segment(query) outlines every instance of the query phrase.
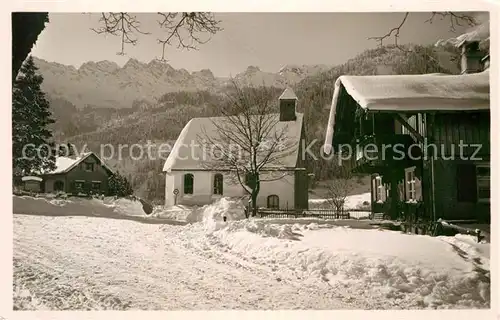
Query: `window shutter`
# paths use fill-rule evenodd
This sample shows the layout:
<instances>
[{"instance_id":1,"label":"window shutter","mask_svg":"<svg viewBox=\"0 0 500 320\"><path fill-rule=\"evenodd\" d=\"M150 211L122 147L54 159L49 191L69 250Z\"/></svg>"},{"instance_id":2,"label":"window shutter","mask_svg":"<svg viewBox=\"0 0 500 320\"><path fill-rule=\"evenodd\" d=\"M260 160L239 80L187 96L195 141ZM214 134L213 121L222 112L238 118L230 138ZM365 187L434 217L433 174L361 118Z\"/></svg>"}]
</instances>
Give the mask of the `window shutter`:
<instances>
[{"instance_id":1,"label":"window shutter","mask_svg":"<svg viewBox=\"0 0 500 320\"><path fill-rule=\"evenodd\" d=\"M477 202L477 191L476 172L476 168L474 164L459 164L457 167L457 200L460 202Z\"/></svg>"},{"instance_id":2,"label":"window shutter","mask_svg":"<svg viewBox=\"0 0 500 320\"><path fill-rule=\"evenodd\" d=\"M382 184L381 187L381 200L384 202L388 201L387 200L387 189L385 184Z\"/></svg>"}]
</instances>

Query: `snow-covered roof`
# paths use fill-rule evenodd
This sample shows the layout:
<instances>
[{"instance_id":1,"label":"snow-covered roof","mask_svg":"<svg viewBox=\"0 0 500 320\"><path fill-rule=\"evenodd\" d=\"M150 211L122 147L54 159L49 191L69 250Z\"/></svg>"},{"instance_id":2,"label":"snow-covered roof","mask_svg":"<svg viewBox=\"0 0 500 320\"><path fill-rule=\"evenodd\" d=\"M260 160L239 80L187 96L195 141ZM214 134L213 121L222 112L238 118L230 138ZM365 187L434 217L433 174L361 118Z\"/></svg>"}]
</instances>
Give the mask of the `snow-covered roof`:
<instances>
[{"instance_id":1,"label":"snow-covered roof","mask_svg":"<svg viewBox=\"0 0 500 320\"><path fill-rule=\"evenodd\" d=\"M206 164L202 161L209 160L205 154L208 152L206 142L199 140L206 140L217 141L220 137L217 128L223 126L230 121L224 117L204 117L191 119L182 130L171 151L163 167L164 172L191 170L206 170ZM275 121L278 123L273 128L274 132L270 132L269 137L273 137L275 133L286 131L286 136L285 140L287 146L293 146L288 148L288 152L275 163L268 163L267 168L274 168L277 170L295 168L297 163L303 116L301 113L296 113L296 121L279 121L279 113L268 115L273 118L266 119L265 121Z\"/></svg>"},{"instance_id":2,"label":"snow-covered roof","mask_svg":"<svg viewBox=\"0 0 500 320\"><path fill-rule=\"evenodd\" d=\"M342 76L337 79L335 86L327 129L325 151L329 153L334 131L335 117L340 95L343 89L353 98L360 107L368 111L391 112L423 112L434 111L438 112L455 111L489 110L490 104L489 70L478 73L458 75L433 74L415 75L384 75L362 76Z\"/></svg>"},{"instance_id":3,"label":"snow-covered roof","mask_svg":"<svg viewBox=\"0 0 500 320\"><path fill-rule=\"evenodd\" d=\"M95 156L100 162L103 167L112 172L112 170L96 155L92 152L86 152L77 157L66 157L60 156L56 157L55 166L57 167L53 170L43 172L43 174L60 174L68 172L75 167L80 163L91 155Z\"/></svg>"},{"instance_id":4,"label":"snow-covered roof","mask_svg":"<svg viewBox=\"0 0 500 320\"><path fill-rule=\"evenodd\" d=\"M43 179L39 177L35 176L25 176L20 179L23 181L36 181L40 182L44 180Z\"/></svg>"},{"instance_id":5,"label":"snow-covered roof","mask_svg":"<svg viewBox=\"0 0 500 320\"><path fill-rule=\"evenodd\" d=\"M294 100L298 99L296 95L292 89L290 88L286 88L282 94L280 95L279 100Z\"/></svg>"},{"instance_id":6,"label":"snow-covered roof","mask_svg":"<svg viewBox=\"0 0 500 320\"><path fill-rule=\"evenodd\" d=\"M388 75L366 76L342 76L337 80L335 92L339 91L341 83L349 95L364 109L376 111L388 111L467 110L490 109L489 71L479 73L460 75L428 74L424 75Z\"/></svg>"}]
</instances>

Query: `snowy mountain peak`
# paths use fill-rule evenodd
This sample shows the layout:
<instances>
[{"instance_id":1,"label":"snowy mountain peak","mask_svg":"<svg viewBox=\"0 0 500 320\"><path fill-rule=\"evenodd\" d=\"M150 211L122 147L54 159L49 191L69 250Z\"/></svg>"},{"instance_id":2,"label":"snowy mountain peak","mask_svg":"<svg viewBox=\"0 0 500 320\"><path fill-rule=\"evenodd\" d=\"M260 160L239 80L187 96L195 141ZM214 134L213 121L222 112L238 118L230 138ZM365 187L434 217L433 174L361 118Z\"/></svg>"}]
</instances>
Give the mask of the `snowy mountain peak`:
<instances>
[{"instance_id":1,"label":"snowy mountain peak","mask_svg":"<svg viewBox=\"0 0 500 320\"><path fill-rule=\"evenodd\" d=\"M96 72L101 71L110 73L114 72L120 68L116 63L105 60L103 61L96 62L92 61L89 61L82 64L78 70L80 72L84 71L87 72Z\"/></svg>"},{"instance_id":2,"label":"snowy mountain peak","mask_svg":"<svg viewBox=\"0 0 500 320\"><path fill-rule=\"evenodd\" d=\"M215 77L211 70L209 69L202 69L202 70L195 72L191 73L194 75L192 76L196 76L208 79L215 79Z\"/></svg>"},{"instance_id":3,"label":"snowy mountain peak","mask_svg":"<svg viewBox=\"0 0 500 320\"><path fill-rule=\"evenodd\" d=\"M123 67L123 69L134 68L144 68L146 65L143 63L134 58L130 58L125 64Z\"/></svg>"},{"instance_id":4,"label":"snowy mountain peak","mask_svg":"<svg viewBox=\"0 0 500 320\"><path fill-rule=\"evenodd\" d=\"M246 73L255 73L261 71L259 67L257 66L248 66L245 72Z\"/></svg>"},{"instance_id":5,"label":"snowy mountain peak","mask_svg":"<svg viewBox=\"0 0 500 320\"><path fill-rule=\"evenodd\" d=\"M91 61L83 63L79 68L35 58L35 62L44 78L42 89L52 98L63 98L78 107L89 105L118 108L131 106L134 100L143 100L152 101L166 93L176 91L195 91L200 90L217 91L223 89L227 79L216 77L210 69L204 69L190 73L185 69L176 69L169 64L155 59L146 64L132 57L121 67L114 62L106 61ZM243 85L256 86L264 85L282 88L293 85L319 69L315 67L302 67L308 72L291 72L277 73L261 71L258 66L250 66L244 71L236 75L236 79Z\"/></svg>"}]
</instances>

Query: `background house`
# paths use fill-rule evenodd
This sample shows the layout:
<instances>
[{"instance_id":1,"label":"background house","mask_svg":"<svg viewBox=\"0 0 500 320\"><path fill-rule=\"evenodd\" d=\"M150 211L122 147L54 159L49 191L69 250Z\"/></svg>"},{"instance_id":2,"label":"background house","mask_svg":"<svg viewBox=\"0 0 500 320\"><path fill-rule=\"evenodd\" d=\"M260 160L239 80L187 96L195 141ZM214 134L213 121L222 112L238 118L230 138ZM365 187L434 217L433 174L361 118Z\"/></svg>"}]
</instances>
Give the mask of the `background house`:
<instances>
[{"instance_id":1,"label":"background house","mask_svg":"<svg viewBox=\"0 0 500 320\"><path fill-rule=\"evenodd\" d=\"M43 180L41 188L42 192L50 193L55 192L64 192L70 194L108 194L108 178L112 175L112 171L98 156L91 152L87 152L79 156L71 157L56 157L56 169L41 175Z\"/></svg>"},{"instance_id":2,"label":"background house","mask_svg":"<svg viewBox=\"0 0 500 320\"><path fill-rule=\"evenodd\" d=\"M490 208L490 115L489 70L482 70L488 67L489 55L485 58L479 53L477 42L463 42L462 47L462 75L429 74L425 75L349 76L341 76L336 84L326 138L326 149L343 143L356 144L361 152L353 159L355 170L372 174L372 211L390 214L394 219L402 212L408 213L415 212L429 219L460 219L489 220ZM393 148L385 148L399 143L401 152L396 154ZM369 152L364 148L369 144L376 146L376 151ZM460 151L460 143L467 146ZM427 147L431 144L437 147Z\"/></svg>"},{"instance_id":3,"label":"background house","mask_svg":"<svg viewBox=\"0 0 500 320\"><path fill-rule=\"evenodd\" d=\"M235 197L249 196L235 177L235 173L228 169L206 166L202 140L204 136L217 137L218 133L216 124L225 121L226 117L192 118L183 129L165 163L163 170L166 174L165 199L166 207L178 204L193 205L202 205L207 204L222 196ZM273 129L277 131L284 130L291 147L289 152L276 163L270 163L261 170L261 179L272 175L273 181L261 181L260 190L257 200L257 207L263 207L285 209L308 209L308 191L307 174L304 161L301 156L302 144L305 134L302 114L296 112L297 98L291 89L286 89L280 97L279 102L279 112L268 116L278 124ZM270 137L274 136L271 131Z\"/></svg>"}]
</instances>

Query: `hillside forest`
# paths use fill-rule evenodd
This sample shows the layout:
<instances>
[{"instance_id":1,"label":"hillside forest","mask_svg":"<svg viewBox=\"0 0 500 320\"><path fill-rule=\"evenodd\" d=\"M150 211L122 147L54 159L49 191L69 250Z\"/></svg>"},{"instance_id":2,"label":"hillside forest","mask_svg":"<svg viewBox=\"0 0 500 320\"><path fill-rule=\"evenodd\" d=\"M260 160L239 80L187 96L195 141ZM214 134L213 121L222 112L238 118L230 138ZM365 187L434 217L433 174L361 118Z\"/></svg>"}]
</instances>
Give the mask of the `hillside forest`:
<instances>
[{"instance_id":1,"label":"hillside forest","mask_svg":"<svg viewBox=\"0 0 500 320\"><path fill-rule=\"evenodd\" d=\"M102 144L118 145L150 142L154 144L167 143L173 144L185 124L193 117L217 116L217 106L221 105L226 97L223 89L215 92L207 90L167 92L153 102L146 100L136 100L129 106L105 107L94 105L76 106L61 96L53 97L49 94L50 107L55 120L52 129L56 143L73 143L80 151L85 145L88 150L99 152ZM298 112L304 113L307 141L319 140L314 146L318 151L323 141L336 79L342 75L409 74L442 73L455 74L459 72L459 54L456 48L452 46L437 47L431 46L407 45L402 47L388 46L368 50L342 64L306 77L291 86L298 97ZM134 160L127 151L121 159L110 159L106 162L116 170L129 179L136 194L151 201L160 202L164 199L164 177L162 170L164 159L146 159ZM308 170L313 173L315 182L334 178L338 170L331 161L319 160L308 162ZM278 113L278 97L284 88L271 87L267 90L275 99Z\"/></svg>"}]
</instances>

